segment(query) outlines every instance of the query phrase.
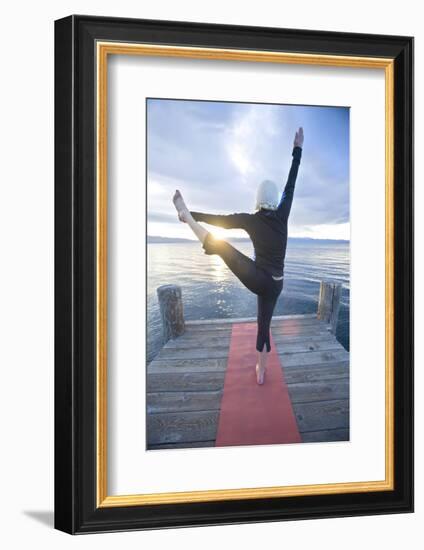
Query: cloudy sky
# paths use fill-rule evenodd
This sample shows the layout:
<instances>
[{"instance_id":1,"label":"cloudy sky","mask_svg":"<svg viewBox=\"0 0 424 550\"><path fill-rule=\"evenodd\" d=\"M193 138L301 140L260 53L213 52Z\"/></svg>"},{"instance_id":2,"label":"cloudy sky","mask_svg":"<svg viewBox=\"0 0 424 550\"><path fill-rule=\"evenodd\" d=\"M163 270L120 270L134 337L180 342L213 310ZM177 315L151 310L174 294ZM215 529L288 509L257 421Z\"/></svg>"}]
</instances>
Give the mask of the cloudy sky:
<instances>
[{"instance_id":1,"label":"cloudy sky","mask_svg":"<svg viewBox=\"0 0 424 550\"><path fill-rule=\"evenodd\" d=\"M271 179L277 182L283 191L290 166L294 135L299 126L303 126L305 137L301 164L295 190L294 200L289 220L289 236L300 237L349 239L349 109L342 107L276 105L149 99L147 105L147 153L148 235L194 238L188 226L179 222L171 199L176 188L180 190L190 210L223 214L238 212L253 212L257 185L264 179ZM218 229L206 226L218 236L248 236L243 231Z\"/></svg>"}]
</instances>

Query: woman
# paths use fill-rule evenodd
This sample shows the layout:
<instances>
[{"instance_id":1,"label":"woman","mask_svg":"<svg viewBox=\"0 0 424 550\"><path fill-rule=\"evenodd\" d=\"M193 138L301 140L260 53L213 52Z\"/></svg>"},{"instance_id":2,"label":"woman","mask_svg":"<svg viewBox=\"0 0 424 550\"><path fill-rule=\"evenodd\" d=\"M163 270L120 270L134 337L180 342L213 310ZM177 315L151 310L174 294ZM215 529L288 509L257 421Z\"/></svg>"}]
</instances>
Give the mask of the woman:
<instances>
[{"instance_id":1,"label":"woman","mask_svg":"<svg viewBox=\"0 0 424 550\"><path fill-rule=\"evenodd\" d=\"M180 220L188 224L201 243L206 254L218 254L231 270L248 289L257 295L257 322L258 326L256 344L258 359L256 366L257 383L261 385L264 381L268 353L271 349L270 342L270 325L275 305L283 287L284 260L286 251L288 219L292 203L295 184L301 157L304 137L302 126L295 134L292 163L287 182L280 200L278 187L274 182L267 180L261 183L257 191L256 210L255 214L239 213L227 215L215 215L189 211L180 192L176 190L173 200ZM199 221L225 228L242 228L248 233L253 243L255 255L254 259L250 259L225 241L214 239L213 235L198 223Z\"/></svg>"}]
</instances>

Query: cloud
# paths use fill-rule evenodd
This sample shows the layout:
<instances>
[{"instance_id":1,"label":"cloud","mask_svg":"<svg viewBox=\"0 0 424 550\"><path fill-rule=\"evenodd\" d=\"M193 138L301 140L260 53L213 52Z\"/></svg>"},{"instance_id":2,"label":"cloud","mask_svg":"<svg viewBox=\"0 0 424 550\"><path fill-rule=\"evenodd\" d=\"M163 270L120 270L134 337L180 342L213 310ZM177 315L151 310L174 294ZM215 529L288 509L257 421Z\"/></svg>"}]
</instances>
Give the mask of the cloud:
<instances>
[{"instance_id":1,"label":"cloud","mask_svg":"<svg viewBox=\"0 0 424 550\"><path fill-rule=\"evenodd\" d=\"M327 230L332 224L345 226L349 221L349 114L346 108L337 108L168 100L148 100L148 204L149 220L155 222L155 231L172 227L181 231L171 199L175 189L180 189L191 210L222 213L253 211L257 185L264 179L274 179L283 189L290 167L294 133L299 125L303 125L305 132L305 147L296 185L295 196L290 217L290 227L293 232L310 232L315 225Z\"/></svg>"},{"instance_id":2,"label":"cloud","mask_svg":"<svg viewBox=\"0 0 424 550\"><path fill-rule=\"evenodd\" d=\"M260 105L244 105L239 108L227 130L227 152L236 169L242 177L252 179L257 183L257 177L263 170L263 166L270 155L270 150L275 142L279 131L275 114L275 110L272 106Z\"/></svg>"},{"instance_id":3,"label":"cloud","mask_svg":"<svg viewBox=\"0 0 424 550\"><path fill-rule=\"evenodd\" d=\"M157 212L153 211L148 213L148 221L151 222L155 222L172 223L176 222L177 218L177 215L175 211L172 214L168 213Z\"/></svg>"}]
</instances>

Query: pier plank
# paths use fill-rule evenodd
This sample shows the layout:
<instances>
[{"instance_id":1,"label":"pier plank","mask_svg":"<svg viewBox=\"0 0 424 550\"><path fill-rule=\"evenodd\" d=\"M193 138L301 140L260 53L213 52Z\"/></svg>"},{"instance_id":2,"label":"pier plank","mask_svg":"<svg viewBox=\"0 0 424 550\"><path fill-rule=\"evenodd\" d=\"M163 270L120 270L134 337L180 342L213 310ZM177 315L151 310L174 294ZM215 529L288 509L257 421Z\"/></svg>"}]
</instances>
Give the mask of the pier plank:
<instances>
[{"instance_id":1,"label":"pier plank","mask_svg":"<svg viewBox=\"0 0 424 550\"><path fill-rule=\"evenodd\" d=\"M174 449L195 448L215 447L215 440L210 440L208 441L183 442L181 443L170 443L151 445L149 446L148 450Z\"/></svg>"},{"instance_id":2,"label":"pier plank","mask_svg":"<svg viewBox=\"0 0 424 550\"><path fill-rule=\"evenodd\" d=\"M338 343L340 347L340 345L335 336L327 331L318 330L316 331L307 333L303 332L300 334L282 334L276 333L272 330L272 334L274 341L277 345L282 344L300 342L306 342L308 341L313 342L330 341Z\"/></svg>"},{"instance_id":3,"label":"pier plank","mask_svg":"<svg viewBox=\"0 0 424 550\"><path fill-rule=\"evenodd\" d=\"M340 343L331 335L323 333L320 335L310 335L295 336L281 335L273 336L275 342L278 347L280 344L285 351L312 351L322 349L333 349L340 348ZM191 336L168 342L161 352L162 355L169 355L164 350L190 350L194 347L203 349L203 350L229 347L231 337L196 338Z\"/></svg>"},{"instance_id":4,"label":"pier plank","mask_svg":"<svg viewBox=\"0 0 424 550\"><path fill-rule=\"evenodd\" d=\"M349 374L349 361L333 361L335 362L322 363L300 366L285 367L284 372L285 380L288 385L298 383L311 382L320 382L343 378L348 378Z\"/></svg>"},{"instance_id":5,"label":"pier plank","mask_svg":"<svg viewBox=\"0 0 424 550\"><path fill-rule=\"evenodd\" d=\"M283 367L297 366L301 366L313 364L317 364L324 362L347 360L349 359L349 353L340 346L341 349L318 351L314 351L293 353L279 352L279 356Z\"/></svg>"},{"instance_id":6,"label":"pier plank","mask_svg":"<svg viewBox=\"0 0 424 550\"><path fill-rule=\"evenodd\" d=\"M164 412L178 412L219 410L222 396L222 390L219 391L181 392L157 392L147 394L147 414L154 414Z\"/></svg>"},{"instance_id":7,"label":"pier plank","mask_svg":"<svg viewBox=\"0 0 424 550\"><path fill-rule=\"evenodd\" d=\"M349 441L349 429L345 428L340 429L336 429L324 430L308 432L302 432L302 442L306 443L323 442Z\"/></svg>"},{"instance_id":8,"label":"pier plank","mask_svg":"<svg viewBox=\"0 0 424 550\"><path fill-rule=\"evenodd\" d=\"M274 317L271 322L271 328L275 327L279 330L296 329L303 327L329 327L329 324L325 321L317 318L316 315L307 315L297 317L289 318L282 320L276 320ZM202 332L210 330L218 331L222 332L227 331L231 332L232 324L245 321L247 322L246 319L224 319L220 320L206 320L200 324L196 324L186 320L186 329L185 333ZM256 317L250 319L249 322L256 322Z\"/></svg>"},{"instance_id":9,"label":"pier plank","mask_svg":"<svg viewBox=\"0 0 424 550\"><path fill-rule=\"evenodd\" d=\"M231 325L235 323L248 322L256 321L256 317L244 317L242 318L232 318L199 320L186 320L186 326L196 326L208 324L216 324L221 325L230 323ZM303 318L304 319L310 318L311 319L317 319L317 313L305 313L303 314L275 315L273 317L272 322L279 323L287 320Z\"/></svg>"},{"instance_id":10,"label":"pier plank","mask_svg":"<svg viewBox=\"0 0 424 550\"><path fill-rule=\"evenodd\" d=\"M300 403L318 401L325 401L335 399L349 399L349 378L343 378L334 381L318 382L296 383L288 385L289 393L293 404Z\"/></svg>"},{"instance_id":11,"label":"pier plank","mask_svg":"<svg viewBox=\"0 0 424 550\"><path fill-rule=\"evenodd\" d=\"M230 341L231 335L231 331L222 331L212 330L193 331L187 332L175 339L169 340L162 349L167 348L177 348L189 343L201 343L201 345L207 347ZM331 339L338 342L336 338L325 326L319 325L318 326L311 325L304 327L292 327L284 329L275 328L271 327L273 338L277 341L294 341L307 338L316 339Z\"/></svg>"},{"instance_id":12,"label":"pier plank","mask_svg":"<svg viewBox=\"0 0 424 550\"><path fill-rule=\"evenodd\" d=\"M220 372L172 372L150 373L147 378L147 392L153 392L208 391L216 391L223 388L224 383L225 371Z\"/></svg>"},{"instance_id":13,"label":"pier plank","mask_svg":"<svg viewBox=\"0 0 424 550\"><path fill-rule=\"evenodd\" d=\"M311 335L320 333L325 334L332 334L326 324L321 322L320 324L310 324L302 326L296 325L285 326L271 325L271 331L276 337L280 335L291 335L311 334ZM218 327L212 327L210 328L202 328L202 330L194 330L186 331L185 333L174 340L175 341L191 336L200 338L202 335L206 337L218 337L231 336L231 330L222 330Z\"/></svg>"},{"instance_id":14,"label":"pier plank","mask_svg":"<svg viewBox=\"0 0 424 550\"><path fill-rule=\"evenodd\" d=\"M163 413L147 415L147 428L149 436L149 444L178 443L186 441L195 442L195 441L216 440L216 435L219 411L198 411L194 412L174 413Z\"/></svg>"},{"instance_id":15,"label":"pier plank","mask_svg":"<svg viewBox=\"0 0 424 550\"><path fill-rule=\"evenodd\" d=\"M222 358L228 356L229 340L212 346L203 346L200 341L193 341L193 346L180 344L179 346L171 347L164 346L157 356L157 359L163 359L168 358L177 359L181 358L190 359L205 359ZM292 354L300 352L304 352L308 353L312 351L329 350L341 351L337 358L344 358L340 355L343 349L338 342L333 339L327 338L320 341L309 341L305 335L305 340L291 343L278 340L278 336L274 341L280 354ZM296 364L303 358L295 358ZM329 360L328 358L323 360Z\"/></svg>"},{"instance_id":16,"label":"pier plank","mask_svg":"<svg viewBox=\"0 0 424 550\"><path fill-rule=\"evenodd\" d=\"M318 431L320 430L349 428L349 399L337 400L321 401L309 403L292 404L298 424L299 430L302 433L306 431Z\"/></svg>"},{"instance_id":17,"label":"pier plank","mask_svg":"<svg viewBox=\"0 0 424 550\"><path fill-rule=\"evenodd\" d=\"M173 370L177 371L180 369L186 372L202 372L221 371L226 369L227 359L226 357L217 359L188 359L182 358L178 359L169 357L163 359L159 358L154 359L147 367L148 373L161 372L169 372Z\"/></svg>"},{"instance_id":18,"label":"pier plank","mask_svg":"<svg viewBox=\"0 0 424 550\"><path fill-rule=\"evenodd\" d=\"M216 359L228 357L228 344L223 346L219 345L212 347L203 347L199 344L194 345L196 346L185 348L169 348L163 347L157 357L159 359L165 359L169 358L174 359Z\"/></svg>"},{"instance_id":19,"label":"pier plank","mask_svg":"<svg viewBox=\"0 0 424 550\"><path fill-rule=\"evenodd\" d=\"M221 336L214 333L205 332L200 335L195 334L185 335L174 340L169 340L165 346L161 349L189 349L195 346L198 346L204 348L212 348L219 346L229 345L231 339L230 334Z\"/></svg>"}]
</instances>

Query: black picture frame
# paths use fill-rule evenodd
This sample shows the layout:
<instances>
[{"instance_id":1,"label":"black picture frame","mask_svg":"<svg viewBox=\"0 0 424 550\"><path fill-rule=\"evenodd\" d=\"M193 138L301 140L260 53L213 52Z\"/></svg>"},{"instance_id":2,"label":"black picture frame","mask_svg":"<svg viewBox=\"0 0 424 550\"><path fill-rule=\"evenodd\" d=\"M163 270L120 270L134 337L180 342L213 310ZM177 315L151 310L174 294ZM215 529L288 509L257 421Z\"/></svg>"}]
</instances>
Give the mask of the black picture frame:
<instances>
[{"instance_id":1,"label":"black picture frame","mask_svg":"<svg viewBox=\"0 0 424 550\"><path fill-rule=\"evenodd\" d=\"M241 26L73 15L55 22L55 528L72 534L188 526L244 523L409 512L413 511L413 180L413 37ZM388 58L394 60L394 303L395 326L394 341L394 490L385 491L167 504L103 507L97 506L96 433L96 178L96 98L96 44L99 40L110 41L292 52L328 55Z\"/></svg>"}]
</instances>

